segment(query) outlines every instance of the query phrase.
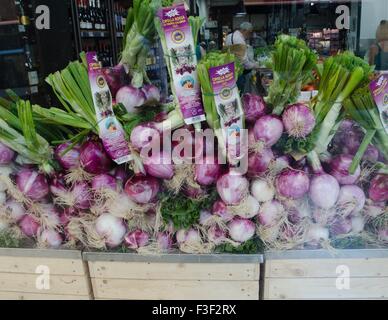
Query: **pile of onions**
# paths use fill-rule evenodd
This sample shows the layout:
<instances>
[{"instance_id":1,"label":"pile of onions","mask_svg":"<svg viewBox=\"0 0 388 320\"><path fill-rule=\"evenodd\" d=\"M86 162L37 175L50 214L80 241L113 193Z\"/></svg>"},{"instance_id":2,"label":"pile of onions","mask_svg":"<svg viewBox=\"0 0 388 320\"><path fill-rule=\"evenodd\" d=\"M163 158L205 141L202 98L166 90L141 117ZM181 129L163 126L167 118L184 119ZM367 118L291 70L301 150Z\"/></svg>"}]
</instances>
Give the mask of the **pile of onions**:
<instances>
[{"instance_id":1,"label":"pile of onions","mask_svg":"<svg viewBox=\"0 0 388 320\"><path fill-rule=\"evenodd\" d=\"M46 197L49 193L49 186L46 177L42 174L38 172L28 168L22 168L18 173L16 177L16 183L18 188L24 195L33 200L37 201L41 200Z\"/></svg>"},{"instance_id":2,"label":"pile of onions","mask_svg":"<svg viewBox=\"0 0 388 320\"><path fill-rule=\"evenodd\" d=\"M308 192L310 183L308 176L305 172L292 169L285 169L280 173L276 179L276 187L278 194L284 197L295 199L300 199Z\"/></svg>"},{"instance_id":3,"label":"pile of onions","mask_svg":"<svg viewBox=\"0 0 388 320\"><path fill-rule=\"evenodd\" d=\"M78 168L80 165L80 157L81 147L78 145L74 145L70 150L66 151L71 145L68 141L56 147L55 152L55 157L56 159L62 167L66 170Z\"/></svg>"},{"instance_id":4,"label":"pile of onions","mask_svg":"<svg viewBox=\"0 0 388 320\"><path fill-rule=\"evenodd\" d=\"M123 220L119 218L109 214L103 214L96 219L95 226L96 231L100 237L104 239L107 246L111 248L114 248L118 246L123 242L125 234L126 234L127 230Z\"/></svg>"},{"instance_id":5,"label":"pile of onions","mask_svg":"<svg viewBox=\"0 0 388 320\"><path fill-rule=\"evenodd\" d=\"M100 174L109 172L112 165L112 161L106 152L103 146L99 141L95 141L89 140L82 145L80 152L80 163L83 169L87 172L93 174Z\"/></svg>"},{"instance_id":6,"label":"pile of onions","mask_svg":"<svg viewBox=\"0 0 388 320\"><path fill-rule=\"evenodd\" d=\"M11 149L7 147L7 146L0 142L0 165L6 165L10 164L13 160L15 156L15 152Z\"/></svg>"},{"instance_id":7,"label":"pile of onions","mask_svg":"<svg viewBox=\"0 0 388 320\"><path fill-rule=\"evenodd\" d=\"M247 195L249 196L244 200L244 202L242 206L243 207L238 210L237 215L243 218L250 219L258 215L260 209L260 205L258 201L251 195Z\"/></svg>"},{"instance_id":8,"label":"pile of onions","mask_svg":"<svg viewBox=\"0 0 388 320\"><path fill-rule=\"evenodd\" d=\"M159 181L155 178L150 176L134 176L127 181L125 185L125 191L131 200L137 203L141 204L145 204L150 203L154 201L160 189L160 185Z\"/></svg>"},{"instance_id":9,"label":"pile of onions","mask_svg":"<svg viewBox=\"0 0 388 320\"><path fill-rule=\"evenodd\" d=\"M286 131L290 136L297 138L305 138L311 133L315 126L315 118L310 108L303 104L298 103L294 105L289 106L284 112L282 116L283 123Z\"/></svg>"},{"instance_id":10,"label":"pile of onions","mask_svg":"<svg viewBox=\"0 0 388 320\"><path fill-rule=\"evenodd\" d=\"M129 248L135 250L144 246L148 245L149 241L149 234L139 229L128 233L124 238L124 244Z\"/></svg>"},{"instance_id":11,"label":"pile of onions","mask_svg":"<svg viewBox=\"0 0 388 320\"><path fill-rule=\"evenodd\" d=\"M264 142L267 147L270 147L277 143L283 133L284 128L281 120L277 116L271 115L267 115L258 119L255 124L254 129L254 134L256 141L260 141Z\"/></svg>"},{"instance_id":12,"label":"pile of onions","mask_svg":"<svg viewBox=\"0 0 388 320\"><path fill-rule=\"evenodd\" d=\"M357 168L353 175L349 173L349 169L353 160L353 157L348 155L342 155L335 157L330 163L330 168L329 173L336 178L339 183L343 185L355 184L361 173L361 170L359 166Z\"/></svg>"},{"instance_id":13,"label":"pile of onions","mask_svg":"<svg viewBox=\"0 0 388 320\"><path fill-rule=\"evenodd\" d=\"M253 237L255 233L256 227L255 223L250 220L241 218L235 218L230 222L229 221L228 226L229 234L232 240L242 243L247 241Z\"/></svg>"},{"instance_id":14,"label":"pile of onions","mask_svg":"<svg viewBox=\"0 0 388 320\"><path fill-rule=\"evenodd\" d=\"M206 186L211 185L215 183L219 177L221 173L221 169L220 165L216 163L216 159L213 157L208 156L203 158L203 163L195 165L195 180L201 185Z\"/></svg>"},{"instance_id":15,"label":"pile of onions","mask_svg":"<svg viewBox=\"0 0 388 320\"><path fill-rule=\"evenodd\" d=\"M340 187L337 181L333 176L326 174L318 174L313 177L310 183L310 189L309 194L311 199L314 204L320 208L329 209L333 207L336 203L339 197Z\"/></svg>"},{"instance_id":16,"label":"pile of onions","mask_svg":"<svg viewBox=\"0 0 388 320\"><path fill-rule=\"evenodd\" d=\"M228 172L230 173L225 174L218 179L217 184L217 189L218 193L225 204L230 205L236 205L240 203L247 194L249 189L249 183L247 179L241 175L232 172Z\"/></svg>"}]
</instances>

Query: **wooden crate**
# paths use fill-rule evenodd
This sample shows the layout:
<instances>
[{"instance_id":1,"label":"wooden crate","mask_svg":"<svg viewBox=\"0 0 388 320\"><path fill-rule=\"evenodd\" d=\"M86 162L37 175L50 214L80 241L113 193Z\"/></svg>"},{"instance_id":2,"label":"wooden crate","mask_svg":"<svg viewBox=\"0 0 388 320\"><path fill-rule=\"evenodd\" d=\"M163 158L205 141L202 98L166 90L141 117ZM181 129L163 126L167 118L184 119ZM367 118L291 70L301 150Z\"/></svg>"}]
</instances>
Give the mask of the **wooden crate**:
<instances>
[{"instance_id":1,"label":"wooden crate","mask_svg":"<svg viewBox=\"0 0 388 320\"><path fill-rule=\"evenodd\" d=\"M90 281L86 263L82 259L82 255L81 251L63 250L12 249L0 249L0 300L86 300L92 298Z\"/></svg>"},{"instance_id":2,"label":"wooden crate","mask_svg":"<svg viewBox=\"0 0 388 320\"><path fill-rule=\"evenodd\" d=\"M94 296L98 299L163 300L186 300L190 299L211 300L221 299L230 300L259 300L259 284L261 255L193 255L175 254L156 256L144 256L136 254L96 253L84 253L84 258L88 261Z\"/></svg>"},{"instance_id":3,"label":"wooden crate","mask_svg":"<svg viewBox=\"0 0 388 320\"><path fill-rule=\"evenodd\" d=\"M279 253L272 252L265 255L264 281L264 299L362 299L388 299L388 250L339 250L334 253L323 250L302 250Z\"/></svg>"}]
</instances>

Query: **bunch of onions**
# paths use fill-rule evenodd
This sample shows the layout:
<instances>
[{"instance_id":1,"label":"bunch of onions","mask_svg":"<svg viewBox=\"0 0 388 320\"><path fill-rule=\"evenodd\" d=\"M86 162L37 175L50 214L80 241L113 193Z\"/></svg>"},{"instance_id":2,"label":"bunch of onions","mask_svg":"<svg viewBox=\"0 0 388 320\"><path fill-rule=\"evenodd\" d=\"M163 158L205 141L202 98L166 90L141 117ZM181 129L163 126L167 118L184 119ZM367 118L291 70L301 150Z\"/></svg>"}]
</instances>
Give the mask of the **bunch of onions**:
<instances>
[{"instance_id":1,"label":"bunch of onions","mask_svg":"<svg viewBox=\"0 0 388 320\"><path fill-rule=\"evenodd\" d=\"M269 148L265 148L259 152L253 152L249 154L248 159L248 176L251 177L255 177L259 176L268 170L270 163L274 160L274 156L272 150Z\"/></svg>"},{"instance_id":2,"label":"bunch of onions","mask_svg":"<svg viewBox=\"0 0 388 320\"><path fill-rule=\"evenodd\" d=\"M309 178L305 172L292 169L285 169L277 176L276 181L276 187L278 194L284 197L295 199L300 199L308 192L310 183Z\"/></svg>"},{"instance_id":3,"label":"bunch of onions","mask_svg":"<svg viewBox=\"0 0 388 320\"><path fill-rule=\"evenodd\" d=\"M358 165L354 173L355 174L350 174L349 169L352 163L353 159L353 157L348 155L342 155L335 157L330 163L330 167L329 174L336 178L339 183L343 185L355 184L355 183L360 176L361 172L361 170L359 166Z\"/></svg>"},{"instance_id":4,"label":"bunch of onions","mask_svg":"<svg viewBox=\"0 0 388 320\"><path fill-rule=\"evenodd\" d=\"M15 156L15 152L11 149L7 147L7 146L0 142L0 165L9 165L13 160Z\"/></svg>"},{"instance_id":5,"label":"bunch of onions","mask_svg":"<svg viewBox=\"0 0 388 320\"><path fill-rule=\"evenodd\" d=\"M70 150L71 143L67 142L57 146L55 150L55 158L64 169L67 170L78 168L80 165L80 158L81 146L77 145L72 146Z\"/></svg>"},{"instance_id":6,"label":"bunch of onions","mask_svg":"<svg viewBox=\"0 0 388 320\"><path fill-rule=\"evenodd\" d=\"M46 197L49 193L49 186L46 178L43 174L31 169L27 168L22 168L18 173L16 177L16 184L19 190L27 197L33 200L37 201L41 200Z\"/></svg>"},{"instance_id":7,"label":"bunch of onions","mask_svg":"<svg viewBox=\"0 0 388 320\"><path fill-rule=\"evenodd\" d=\"M259 224L267 228L272 227L277 224L280 219L282 218L285 213L283 205L278 201L277 200L273 200L265 203L261 206L259 213L257 217Z\"/></svg>"},{"instance_id":8,"label":"bunch of onions","mask_svg":"<svg viewBox=\"0 0 388 320\"><path fill-rule=\"evenodd\" d=\"M127 181L125 185L125 191L131 200L139 204L144 204L151 203L155 200L158 193L160 189L160 185L159 181L155 178L150 176L134 176Z\"/></svg>"},{"instance_id":9,"label":"bunch of onions","mask_svg":"<svg viewBox=\"0 0 388 320\"><path fill-rule=\"evenodd\" d=\"M131 145L135 148L140 151L144 148L156 145L158 146L160 145L161 137L160 133L157 128L155 123L151 122L147 122L149 123L144 123L140 124L133 129L130 137Z\"/></svg>"},{"instance_id":10,"label":"bunch of onions","mask_svg":"<svg viewBox=\"0 0 388 320\"><path fill-rule=\"evenodd\" d=\"M231 238L233 240L240 243L243 243L249 240L253 237L255 233L256 227L255 223L250 220L241 218L240 217L236 217L230 222L228 224L229 235Z\"/></svg>"},{"instance_id":11,"label":"bunch of onions","mask_svg":"<svg viewBox=\"0 0 388 320\"><path fill-rule=\"evenodd\" d=\"M372 180L369 189L369 195L370 199L377 202L381 202L388 201L388 174L377 174Z\"/></svg>"},{"instance_id":12,"label":"bunch of onions","mask_svg":"<svg viewBox=\"0 0 388 320\"><path fill-rule=\"evenodd\" d=\"M247 93L242 96L243 109L244 109L245 118L247 122L255 122L255 121L266 113L266 105L263 98L260 96L255 95Z\"/></svg>"},{"instance_id":13,"label":"bunch of onions","mask_svg":"<svg viewBox=\"0 0 388 320\"><path fill-rule=\"evenodd\" d=\"M148 175L158 178L168 180L172 179L174 175L174 168L171 157L165 150L160 152L154 152L151 156L143 158L144 167Z\"/></svg>"},{"instance_id":14,"label":"bunch of onions","mask_svg":"<svg viewBox=\"0 0 388 320\"><path fill-rule=\"evenodd\" d=\"M197 164L195 166L195 179L199 184L203 186L207 186L211 185L215 183L219 177L221 173L221 167L217 162L216 164L216 159L213 157L208 156L203 158L203 163Z\"/></svg>"},{"instance_id":15,"label":"bunch of onions","mask_svg":"<svg viewBox=\"0 0 388 320\"><path fill-rule=\"evenodd\" d=\"M99 236L104 240L106 245L111 248L114 248L120 245L123 241L125 235L127 231L126 225L125 225L123 220L119 218L109 214L103 214L96 219L95 226L96 231Z\"/></svg>"},{"instance_id":16,"label":"bunch of onions","mask_svg":"<svg viewBox=\"0 0 388 320\"><path fill-rule=\"evenodd\" d=\"M84 143L81 148L80 153L80 163L82 168L87 172L91 174L100 174L109 172L112 165L112 161L106 152L101 142L97 141L89 140Z\"/></svg>"},{"instance_id":17,"label":"bunch of onions","mask_svg":"<svg viewBox=\"0 0 388 320\"><path fill-rule=\"evenodd\" d=\"M271 115L267 115L262 117L257 120L254 126L254 136L257 141L261 141L266 145L264 146L270 147L277 143L283 133L284 128L281 120L277 116Z\"/></svg>"},{"instance_id":18,"label":"bunch of onions","mask_svg":"<svg viewBox=\"0 0 388 320\"><path fill-rule=\"evenodd\" d=\"M230 173L225 174L218 179L217 184L217 191L224 203L228 205L236 205L240 203L248 193L249 187L249 183L247 179L241 175L233 172L228 172Z\"/></svg>"},{"instance_id":19,"label":"bunch of onions","mask_svg":"<svg viewBox=\"0 0 388 320\"><path fill-rule=\"evenodd\" d=\"M339 197L340 187L337 181L333 176L327 174L321 173L323 174L318 174L314 176L311 180L310 185L310 189L309 194L312 201L317 207L325 209L329 209L333 207L336 203Z\"/></svg>"},{"instance_id":20,"label":"bunch of onions","mask_svg":"<svg viewBox=\"0 0 388 320\"><path fill-rule=\"evenodd\" d=\"M145 246L148 245L150 237L148 233L139 229L128 233L124 238L124 242L125 246L131 249L135 250Z\"/></svg>"},{"instance_id":21,"label":"bunch of onions","mask_svg":"<svg viewBox=\"0 0 388 320\"><path fill-rule=\"evenodd\" d=\"M315 126L315 118L311 109L307 106L303 104L299 103L297 104L291 105L287 107L282 116L284 127L287 133L292 137L300 139L305 138L311 133Z\"/></svg>"}]
</instances>

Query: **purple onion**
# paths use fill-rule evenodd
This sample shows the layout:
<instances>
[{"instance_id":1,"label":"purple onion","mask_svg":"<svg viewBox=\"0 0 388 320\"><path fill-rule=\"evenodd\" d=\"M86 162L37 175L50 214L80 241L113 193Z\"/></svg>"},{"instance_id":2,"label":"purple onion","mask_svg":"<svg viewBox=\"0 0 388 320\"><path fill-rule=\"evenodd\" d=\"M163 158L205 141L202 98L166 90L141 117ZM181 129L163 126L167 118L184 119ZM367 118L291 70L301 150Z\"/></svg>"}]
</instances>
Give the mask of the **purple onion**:
<instances>
[{"instance_id":1,"label":"purple onion","mask_svg":"<svg viewBox=\"0 0 388 320\"><path fill-rule=\"evenodd\" d=\"M361 172L360 166L357 167L355 173L351 175L349 172L349 169L353 160L353 157L348 155L342 155L335 157L330 163L330 167L329 174L330 174L337 179L337 180L340 184L345 185L354 184L360 176Z\"/></svg>"},{"instance_id":2,"label":"purple onion","mask_svg":"<svg viewBox=\"0 0 388 320\"><path fill-rule=\"evenodd\" d=\"M4 207L6 211L14 222L18 222L25 216L26 212L26 211L23 205L20 203L12 199L10 199L5 203Z\"/></svg>"},{"instance_id":3,"label":"purple onion","mask_svg":"<svg viewBox=\"0 0 388 320\"><path fill-rule=\"evenodd\" d=\"M362 158L362 160L365 160L374 163L378 161L379 159L379 151L376 147L372 145L368 145L368 146Z\"/></svg>"},{"instance_id":4,"label":"purple onion","mask_svg":"<svg viewBox=\"0 0 388 320\"><path fill-rule=\"evenodd\" d=\"M369 198L376 202L381 202L388 201L388 174L378 174L377 176L372 179L369 189Z\"/></svg>"},{"instance_id":5,"label":"purple onion","mask_svg":"<svg viewBox=\"0 0 388 320\"><path fill-rule=\"evenodd\" d=\"M219 177L221 173L221 167L216 161L214 157L210 157L208 156L203 159L203 163L195 165L195 180L201 185L206 186L211 185L215 183Z\"/></svg>"},{"instance_id":6,"label":"purple onion","mask_svg":"<svg viewBox=\"0 0 388 320\"><path fill-rule=\"evenodd\" d=\"M242 96L242 100L245 117L246 121L249 122L254 122L259 118L265 114L266 110L266 105L263 98L260 96L255 95L247 93Z\"/></svg>"},{"instance_id":7,"label":"purple onion","mask_svg":"<svg viewBox=\"0 0 388 320\"><path fill-rule=\"evenodd\" d=\"M272 150L269 148L265 148L260 152L254 152L249 154L248 159L248 176L251 177L256 177L267 171L271 162L274 160L274 156Z\"/></svg>"},{"instance_id":8,"label":"purple onion","mask_svg":"<svg viewBox=\"0 0 388 320\"><path fill-rule=\"evenodd\" d=\"M325 209L329 209L333 207L337 202L340 190L340 187L337 180L333 176L326 174L319 174L314 176L310 182L310 189L309 194L311 199L315 205L321 208Z\"/></svg>"},{"instance_id":9,"label":"purple onion","mask_svg":"<svg viewBox=\"0 0 388 320\"><path fill-rule=\"evenodd\" d=\"M51 229L44 229L40 234L40 241L47 245L48 247L53 249L57 249L61 246L63 242L63 238L60 233L55 230Z\"/></svg>"},{"instance_id":10,"label":"purple onion","mask_svg":"<svg viewBox=\"0 0 388 320\"><path fill-rule=\"evenodd\" d=\"M149 157L143 158L144 167L148 175L158 178L168 180L172 179L174 175L174 168L170 154L164 151L159 152L155 152Z\"/></svg>"},{"instance_id":11,"label":"purple onion","mask_svg":"<svg viewBox=\"0 0 388 320\"><path fill-rule=\"evenodd\" d=\"M171 234L167 232L159 232L156 237L157 245L159 249L160 250L164 251L169 250L172 248L173 244L173 240Z\"/></svg>"},{"instance_id":12,"label":"purple onion","mask_svg":"<svg viewBox=\"0 0 388 320\"><path fill-rule=\"evenodd\" d=\"M308 177L305 172L292 169L285 169L280 173L276 179L276 187L277 191L281 196L293 199L299 199L303 197L308 191L310 182Z\"/></svg>"},{"instance_id":13,"label":"purple onion","mask_svg":"<svg viewBox=\"0 0 388 320\"><path fill-rule=\"evenodd\" d=\"M91 182L92 188L95 192L96 191L103 189L109 189L115 191L117 190L117 182L115 178L108 174L100 174L93 177L93 178Z\"/></svg>"},{"instance_id":14,"label":"purple onion","mask_svg":"<svg viewBox=\"0 0 388 320\"><path fill-rule=\"evenodd\" d=\"M217 200L213 205L212 209L212 213L215 215L219 216L224 222L228 222L233 219L234 216L228 210L228 209L227 205L223 202L219 200Z\"/></svg>"},{"instance_id":15,"label":"purple onion","mask_svg":"<svg viewBox=\"0 0 388 320\"><path fill-rule=\"evenodd\" d=\"M277 116L271 115L267 115L258 119L255 124L254 129L254 135L256 140L264 142L267 147L270 147L277 143L283 133L284 128L281 120Z\"/></svg>"},{"instance_id":16,"label":"purple onion","mask_svg":"<svg viewBox=\"0 0 388 320\"><path fill-rule=\"evenodd\" d=\"M202 187L198 187L187 185L185 187L184 185L183 191L182 189L183 194L192 199L199 199L207 195L207 191L206 189Z\"/></svg>"},{"instance_id":17,"label":"purple onion","mask_svg":"<svg viewBox=\"0 0 388 320\"><path fill-rule=\"evenodd\" d=\"M249 187L249 183L247 179L243 176L238 174L234 174L229 172L218 179L217 184L217 189L218 193L223 201L228 205L235 205L239 204L248 193Z\"/></svg>"},{"instance_id":18,"label":"purple onion","mask_svg":"<svg viewBox=\"0 0 388 320\"><path fill-rule=\"evenodd\" d=\"M259 223L260 224L265 227L271 227L275 225L282 216L284 213L284 208L282 204L278 201L277 200L274 200L266 202L261 206L257 219Z\"/></svg>"},{"instance_id":19,"label":"purple onion","mask_svg":"<svg viewBox=\"0 0 388 320\"><path fill-rule=\"evenodd\" d=\"M155 104L159 102L160 102L161 96L159 89L155 86L151 84L147 84L142 87L142 90L144 94L146 99L145 103L148 104Z\"/></svg>"},{"instance_id":20,"label":"purple onion","mask_svg":"<svg viewBox=\"0 0 388 320\"><path fill-rule=\"evenodd\" d=\"M243 243L247 241L253 237L255 233L256 227L255 223L250 220L241 218L235 218L230 222L228 224L228 228L231 239L237 242Z\"/></svg>"},{"instance_id":21,"label":"purple onion","mask_svg":"<svg viewBox=\"0 0 388 320\"><path fill-rule=\"evenodd\" d=\"M285 129L290 136L297 138L305 138L311 133L315 126L315 118L311 109L304 104L298 103L299 104L290 105L284 112L282 118Z\"/></svg>"},{"instance_id":22,"label":"purple onion","mask_svg":"<svg viewBox=\"0 0 388 320\"><path fill-rule=\"evenodd\" d=\"M366 202L366 198L363 190L355 185L345 185L341 187L338 200L336 205L344 209L346 214L354 214L360 212L363 208Z\"/></svg>"},{"instance_id":23,"label":"purple onion","mask_svg":"<svg viewBox=\"0 0 388 320\"><path fill-rule=\"evenodd\" d=\"M127 230L125 224L123 220L117 217L113 216L109 214L103 214L96 219L95 227L98 235L105 240L106 245L111 248L114 248L118 246L122 243Z\"/></svg>"},{"instance_id":24,"label":"purple onion","mask_svg":"<svg viewBox=\"0 0 388 320\"><path fill-rule=\"evenodd\" d=\"M30 237L35 237L37 236L40 225L36 218L29 214L26 214L19 222L18 224L21 230L25 236Z\"/></svg>"},{"instance_id":25,"label":"purple onion","mask_svg":"<svg viewBox=\"0 0 388 320\"><path fill-rule=\"evenodd\" d=\"M347 234L352 230L352 224L351 219L340 217L339 217L334 220L329 229L332 236L336 236L340 235Z\"/></svg>"},{"instance_id":26,"label":"purple onion","mask_svg":"<svg viewBox=\"0 0 388 320\"><path fill-rule=\"evenodd\" d=\"M160 189L160 185L159 180L155 178L150 176L135 176L127 181L125 185L125 191L131 200L137 203L142 204L152 203L156 199L157 193L158 195Z\"/></svg>"},{"instance_id":27,"label":"purple onion","mask_svg":"<svg viewBox=\"0 0 388 320\"><path fill-rule=\"evenodd\" d=\"M49 186L46 177L42 174L36 171L29 169L24 168L17 173L16 179L16 183L19 190L26 196L31 199L36 201L41 200L46 197L49 193Z\"/></svg>"},{"instance_id":28,"label":"purple onion","mask_svg":"<svg viewBox=\"0 0 388 320\"><path fill-rule=\"evenodd\" d=\"M80 158L80 162L83 169L87 172L93 174L97 174L108 173L112 165L112 161L108 155L100 142L89 140L82 145L81 149Z\"/></svg>"},{"instance_id":29,"label":"purple onion","mask_svg":"<svg viewBox=\"0 0 388 320\"><path fill-rule=\"evenodd\" d=\"M207 230L207 232L208 240L216 245L220 245L226 241L227 235L226 231L222 230L219 226L216 225L212 226Z\"/></svg>"},{"instance_id":30,"label":"purple onion","mask_svg":"<svg viewBox=\"0 0 388 320\"><path fill-rule=\"evenodd\" d=\"M116 103L121 103L130 114L137 112L140 106L144 105L146 101L146 97L144 93L141 89L136 88L132 86L125 86L121 88L117 91L116 98Z\"/></svg>"},{"instance_id":31,"label":"purple onion","mask_svg":"<svg viewBox=\"0 0 388 320\"><path fill-rule=\"evenodd\" d=\"M74 207L81 210L85 210L90 208L91 204L91 196L89 186L86 182L77 182L73 186L72 185L71 192L74 198Z\"/></svg>"},{"instance_id":32,"label":"purple onion","mask_svg":"<svg viewBox=\"0 0 388 320\"><path fill-rule=\"evenodd\" d=\"M147 122L149 123L143 123L137 126L132 130L130 138L131 143L133 147L140 151L144 148L152 145L152 143L160 145L161 138L160 133L157 129L155 123L151 122Z\"/></svg>"},{"instance_id":33,"label":"purple onion","mask_svg":"<svg viewBox=\"0 0 388 320\"><path fill-rule=\"evenodd\" d=\"M11 149L7 147L7 146L0 142L0 165L6 165L10 164L13 160L15 156L15 152Z\"/></svg>"},{"instance_id":34,"label":"purple onion","mask_svg":"<svg viewBox=\"0 0 388 320\"><path fill-rule=\"evenodd\" d=\"M66 142L56 147L55 152L55 157L56 159L62 167L66 170L77 168L80 166L80 154L81 148L79 145L75 145L69 150L65 153L64 152L68 149L71 144L72 143Z\"/></svg>"},{"instance_id":35,"label":"purple onion","mask_svg":"<svg viewBox=\"0 0 388 320\"><path fill-rule=\"evenodd\" d=\"M149 241L149 234L141 230L134 230L136 231L129 232L124 238L124 244L129 248L135 250L145 246L148 245Z\"/></svg>"}]
</instances>

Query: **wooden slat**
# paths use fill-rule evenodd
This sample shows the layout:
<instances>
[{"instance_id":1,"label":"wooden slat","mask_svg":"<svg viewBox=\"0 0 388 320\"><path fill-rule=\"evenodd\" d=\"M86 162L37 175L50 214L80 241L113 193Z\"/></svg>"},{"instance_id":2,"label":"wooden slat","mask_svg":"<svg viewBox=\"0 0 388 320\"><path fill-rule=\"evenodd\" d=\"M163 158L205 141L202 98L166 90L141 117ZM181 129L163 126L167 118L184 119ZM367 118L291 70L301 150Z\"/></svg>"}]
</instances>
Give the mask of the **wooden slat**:
<instances>
[{"instance_id":1,"label":"wooden slat","mask_svg":"<svg viewBox=\"0 0 388 320\"><path fill-rule=\"evenodd\" d=\"M329 277L337 277L337 267L343 265L349 267L350 277L388 277L388 259L372 258L374 259L308 259L270 260L266 260L266 273L265 277L274 278L299 278L320 277L324 278Z\"/></svg>"},{"instance_id":2,"label":"wooden slat","mask_svg":"<svg viewBox=\"0 0 388 320\"><path fill-rule=\"evenodd\" d=\"M0 292L0 300L89 300L90 298L89 296L85 296L65 295L42 294L29 293L21 292Z\"/></svg>"},{"instance_id":3,"label":"wooden slat","mask_svg":"<svg viewBox=\"0 0 388 320\"><path fill-rule=\"evenodd\" d=\"M259 285L258 281L191 281L169 280L148 280L106 279L92 279L93 290L95 298L99 299L104 298L112 299L157 300L168 300L172 299L183 300L195 299L204 300L258 300L259 296Z\"/></svg>"},{"instance_id":4,"label":"wooden slat","mask_svg":"<svg viewBox=\"0 0 388 320\"><path fill-rule=\"evenodd\" d=\"M78 275L80 276L85 274L84 266L82 260L50 258L28 257L4 256L0 256L0 273L26 273L35 274L37 267L42 265L46 266L50 269L50 273L54 275Z\"/></svg>"},{"instance_id":5,"label":"wooden slat","mask_svg":"<svg viewBox=\"0 0 388 320\"><path fill-rule=\"evenodd\" d=\"M120 279L149 280L153 279L168 280L231 280L258 281L260 274L260 264L228 264L206 263L152 263L130 262L89 262L90 273L92 278L115 279Z\"/></svg>"},{"instance_id":6,"label":"wooden slat","mask_svg":"<svg viewBox=\"0 0 388 320\"><path fill-rule=\"evenodd\" d=\"M371 299L375 298L377 299L388 298L388 278L370 278L350 278L350 290L339 290L336 286L336 278L295 278L291 279L269 278L265 278L264 291L264 299Z\"/></svg>"},{"instance_id":7,"label":"wooden slat","mask_svg":"<svg viewBox=\"0 0 388 320\"><path fill-rule=\"evenodd\" d=\"M41 294L56 294L83 295L88 296L89 292L87 284L88 279L84 276L72 276L50 275L50 290L39 290L36 285L39 275L35 274L0 273L0 292L6 292L10 291L15 292L36 293Z\"/></svg>"}]
</instances>

